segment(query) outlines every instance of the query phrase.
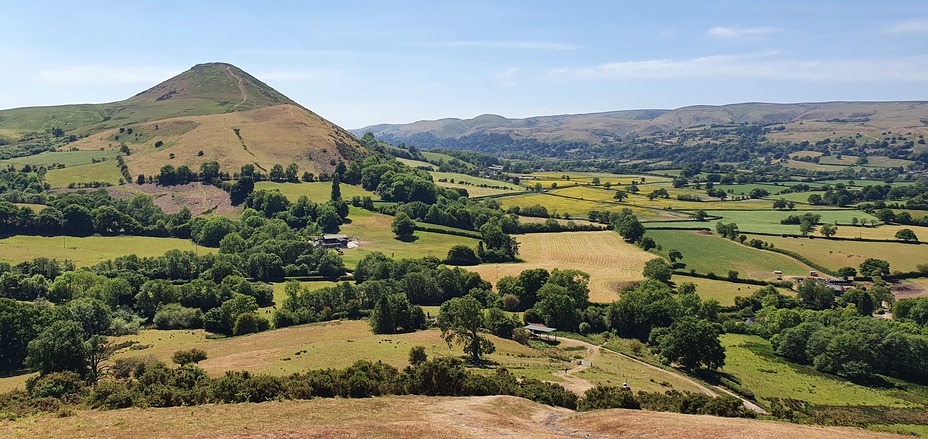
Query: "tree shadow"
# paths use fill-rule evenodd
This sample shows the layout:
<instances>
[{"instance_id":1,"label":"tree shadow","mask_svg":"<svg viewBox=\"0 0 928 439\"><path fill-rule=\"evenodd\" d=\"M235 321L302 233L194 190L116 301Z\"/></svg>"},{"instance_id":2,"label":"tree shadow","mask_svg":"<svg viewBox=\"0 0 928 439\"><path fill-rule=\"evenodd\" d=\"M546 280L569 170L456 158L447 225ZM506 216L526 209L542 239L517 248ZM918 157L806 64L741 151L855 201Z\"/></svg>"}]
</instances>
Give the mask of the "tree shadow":
<instances>
[{"instance_id":1,"label":"tree shadow","mask_svg":"<svg viewBox=\"0 0 928 439\"><path fill-rule=\"evenodd\" d=\"M411 243L416 241L420 238L419 237L415 235L410 235L412 236L397 237L393 238L395 239L402 242Z\"/></svg>"}]
</instances>

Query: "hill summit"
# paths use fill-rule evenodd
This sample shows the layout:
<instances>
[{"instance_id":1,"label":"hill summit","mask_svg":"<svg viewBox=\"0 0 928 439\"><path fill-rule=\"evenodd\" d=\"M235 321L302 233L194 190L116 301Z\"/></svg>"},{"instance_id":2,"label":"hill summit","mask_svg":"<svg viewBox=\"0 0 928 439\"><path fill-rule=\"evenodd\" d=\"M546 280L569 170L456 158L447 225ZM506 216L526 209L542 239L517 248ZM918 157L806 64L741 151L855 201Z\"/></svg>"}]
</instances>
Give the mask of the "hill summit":
<instances>
[{"instance_id":1,"label":"hill summit","mask_svg":"<svg viewBox=\"0 0 928 439\"><path fill-rule=\"evenodd\" d=\"M197 64L186 71L125 100L111 103L24 108L0 111L0 130L9 148L33 153L45 150L51 145L61 151L84 150L121 150L131 177L157 175L161 167L167 164L175 166L186 165L196 170L205 161L219 161L222 170L233 173L247 163L266 171L276 164L296 163L300 170L317 174L332 171L339 161L350 161L364 156L368 153L353 135L309 110L241 69L226 63Z\"/></svg>"}]
</instances>

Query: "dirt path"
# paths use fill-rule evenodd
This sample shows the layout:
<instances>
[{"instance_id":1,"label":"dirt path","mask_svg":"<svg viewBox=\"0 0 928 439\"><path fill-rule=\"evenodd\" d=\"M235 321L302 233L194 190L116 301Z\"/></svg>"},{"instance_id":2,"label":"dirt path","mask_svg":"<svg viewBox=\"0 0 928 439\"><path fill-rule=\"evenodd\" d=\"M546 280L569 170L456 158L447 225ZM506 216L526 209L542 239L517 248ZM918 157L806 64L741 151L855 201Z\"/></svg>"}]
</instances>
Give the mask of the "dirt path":
<instances>
[{"instance_id":1,"label":"dirt path","mask_svg":"<svg viewBox=\"0 0 928 439\"><path fill-rule=\"evenodd\" d=\"M566 346L583 346L587 348L588 352L594 351L597 358L601 350L603 350L621 356L654 371L669 375L686 382L692 385L708 396L715 397L720 396L717 392L682 374L671 371L655 366L633 357L620 352L579 340L566 338L561 337L562 344ZM586 369L586 366L578 366L565 372L555 372L554 375L561 377L565 381L559 384L576 393L583 394L577 390L583 389L583 393L593 385L587 380L576 377L570 376L570 374ZM740 396L721 387L715 385L715 388L724 393L741 399L744 406L748 409L761 414L768 414L765 410L754 403L741 397Z\"/></svg>"},{"instance_id":2,"label":"dirt path","mask_svg":"<svg viewBox=\"0 0 928 439\"><path fill-rule=\"evenodd\" d=\"M241 103L236 105L240 105L244 104L247 100L247 92L242 79L233 72L230 67L227 66L226 69L228 74L234 78L241 93L243 98Z\"/></svg>"}]
</instances>

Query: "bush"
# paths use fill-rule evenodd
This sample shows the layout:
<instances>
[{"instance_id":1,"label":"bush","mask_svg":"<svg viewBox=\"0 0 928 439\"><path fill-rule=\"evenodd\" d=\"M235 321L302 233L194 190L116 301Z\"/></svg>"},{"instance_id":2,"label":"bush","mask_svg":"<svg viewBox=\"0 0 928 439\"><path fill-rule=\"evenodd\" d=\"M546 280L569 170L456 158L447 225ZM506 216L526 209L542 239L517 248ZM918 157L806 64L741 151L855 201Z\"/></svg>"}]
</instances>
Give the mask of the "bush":
<instances>
[{"instance_id":1,"label":"bush","mask_svg":"<svg viewBox=\"0 0 928 439\"><path fill-rule=\"evenodd\" d=\"M169 329L187 329L198 328L202 326L202 312L196 308L186 308L177 303L173 303L162 306L158 311L153 318L153 322L158 329L166 330Z\"/></svg>"},{"instance_id":2,"label":"bush","mask_svg":"<svg viewBox=\"0 0 928 439\"><path fill-rule=\"evenodd\" d=\"M517 295L511 294L506 294L501 298L502 306L503 310L512 312L518 310L520 301Z\"/></svg>"},{"instance_id":3,"label":"bush","mask_svg":"<svg viewBox=\"0 0 928 439\"><path fill-rule=\"evenodd\" d=\"M637 409L642 407L630 390L621 387L600 385L587 390L579 401L578 406L578 410L610 409L614 408Z\"/></svg>"},{"instance_id":4,"label":"bush","mask_svg":"<svg viewBox=\"0 0 928 439\"><path fill-rule=\"evenodd\" d=\"M265 318L253 312L247 312L239 315L236 319L233 328L232 335L236 336L265 331L269 329L270 325L269 321Z\"/></svg>"},{"instance_id":5,"label":"bush","mask_svg":"<svg viewBox=\"0 0 928 439\"><path fill-rule=\"evenodd\" d=\"M194 348L189 350L184 350L175 352L172 357L172 361L178 365L182 365L194 363L199 363L199 362L207 359L207 355L205 351Z\"/></svg>"},{"instance_id":6,"label":"bush","mask_svg":"<svg viewBox=\"0 0 928 439\"><path fill-rule=\"evenodd\" d=\"M455 245L448 251L446 263L451 265L470 266L479 264L480 260L473 249L465 245Z\"/></svg>"},{"instance_id":7,"label":"bush","mask_svg":"<svg viewBox=\"0 0 928 439\"><path fill-rule=\"evenodd\" d=\"M515 328L512 333L512 340L523 345L527 345L531 337L531 333L527 329L521 328Z\"/></svg>"},{"instance_id":8,"label":"bush","mask_svg":"<svg viewBox=\"0 0 928 439\"><path fill-rule=\"evenodd\" d=\"M415 366L424 362L427 361L427 355L424 346L415 346L410 349L409 360L411 365Z\"/></svg>"},{"instance_id":9,"label":"bush","mask_svg":"<svg viewBox=\"0 0 928 439\"><path fill-rule=\"evenodd\" d=\"M29 379L26 384L27 391L32 398L55 398L59 399L67 397L78 396L84 394L86 383L77 373L66 371L60 372L52 373Z\"/></svg>"}]
</instances>

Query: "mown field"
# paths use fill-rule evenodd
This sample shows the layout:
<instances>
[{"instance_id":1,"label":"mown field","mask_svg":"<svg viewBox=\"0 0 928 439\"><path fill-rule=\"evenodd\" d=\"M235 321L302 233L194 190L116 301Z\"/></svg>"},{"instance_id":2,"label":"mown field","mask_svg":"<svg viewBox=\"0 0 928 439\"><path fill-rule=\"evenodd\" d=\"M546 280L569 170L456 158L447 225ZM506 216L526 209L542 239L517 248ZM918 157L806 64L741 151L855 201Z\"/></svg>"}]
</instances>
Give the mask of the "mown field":
<instances>
[{"instance_id":1,"label":"mown field","mask_svg":"<svg viewBox=\"0 0 928 439\"><path fill-rule=\"evenodd\" d=\"M900 397L897 390L873 388L859 385L816 371L813 367L794 364L777 357L773 352L769 342L758 336L731 334L724 334L719 338L726 350L726 362L721 372L732 375L741 385L755 393L760 403L769 404L770 398L789 398L807 401L816 405L910 407L919 405Z\"/></svg>"},{"instance_id":2,"label":"mown field","mask_svg":"<svg viewBox=\"0 0 928 439\"><path fill-rule=\"evenodd\" d=\"M312 201L319 203L323 203L331 200L331 194L332 182L314 182L284 183L264 181L255 183L255 190L279 190L290 202L295 202L301 196L305 195ZM340 184L339 188L341 192L342 199L349 200L354 196L364 197L369 195L373 200L378 200L379 196L373 192L367 191L359 186L344 184Z\"/></svg>"},{"instance_id":3,"label":"mown field","mask_svg":"<svg viewBox=\"0 0 928 439\"><path fill-rule=\"evenodd\" d=\"M424 161L416 160L401 158L397 157L396 160L410 167L415 168L426 168L434 171L437 167L430 163Z\"/></svg>"},{"instance_id":4,"label":"mown field","mask_svg":"<svg viewBox=\"0 0 928 439\"><path fill-rule=\"evenodd\" d=\"M118 166L117 160L107 160L107 161L95 163L50 170L46 173L45 178L46 182L53 187L66 187L71 183L85 183L98 182L109 183L113 185L118 185L123 178Z\"/></svg>"},{"instance_id":5,"label":"mown field","mask_svg":"<svg viewBox=\"0 0 928 439\"><path fill-rule=\"evenodd\" d=\"M215 253L217 249L198 246L192 241L183 239L129 236L50 237L17 235L12 237L0 239L0 259L12 263L17 263L43 257L60 260L70 260L80 267L90 266L120 256L135 254L141 257L159 256L170 250L195 251L200 254Z\"/></svg>"},{"instance_id":6,"label":"mown field","mask_svg":"<svg viewBox=\"0 0 928 439\"><path fill-rule=\"evenodd\" d=\"M754 249L715 235L708 235L693 231L677 230L650 230L646 233L663 249L656 252L666 257L668 251L674 248L680 250L684 257L681 262L686 264L685 270L695 269L698 273L707 274L711 272L724 278L730 270L739 271L739 277L767 280L775 280L777 276L773 272L778 269L785 275L807 275L810 268L791 258L771 252Z\"/></svg>"},{"instance_id":7,"label":"mown field","mask_svg":"<svg viewBox=\"0 0 928 439\"><path fill-rule=\"evenodd\" d=\"M521 186L502 181L467 175L466 174L432 171L430 173L437 185L445 187L466 189L470 198L513 193L524 192L525 188Z\"/></svg>"},{"instance_id":8,"label":"mown field","mask_svg":"<svg viewBox=\"0 0 928 439\"><path fill-rule=\"evenodd\" d=\"M642 272L645 262L656 257L631 244L625 243L617 233L612 231L592 232L536 233L516 236L521 246L519 257L525 263L485 264L465 268L481 274L481 277L494 283L499 279L506 276L515 276L527 269L544 268L550 271L554 269L576 269L590 274L590 300L594 302L608 303L618 299L616 291L622 283L643 279Z\"/></svg>"},{"instance_id":9,"label":"mown field","mask_svg":"<svg viewBox=\"0 0 928 439\"><path fill-rule=\"evenodd\" d=\"M768 236L748 236L774 244L775 247L796 252L816 263L832 269L837 269L843 267L856 267L867 258L883 259L889 262L891 271L915 271L918 264L928 263L928 246L923 245L887 242L872 242L840 241L821 239L795 238L787 238Z\"/></svg>"},{"instance_id":10,"label":"mown field","mask_svg":"<svg viewBox=\"0 0 928 439\"><path fill-rule=\"evenodd\" d=\"M391 216L351 207L349 217L351 222L341 226L341 233L356 237L360 242L360 247L356 249L345 249L342 256L347 267L353 267L367 254L378 251L396 259L411 258L417 258L432 256L441 259L445 258L449 249L455 245L466 245L475 249L479 243L477 239L466 237L432 232L416 231L415 235L416 239L412 241L401 241L396 239L391 227L393 217Z\"/></svg>"}]
</instances>

